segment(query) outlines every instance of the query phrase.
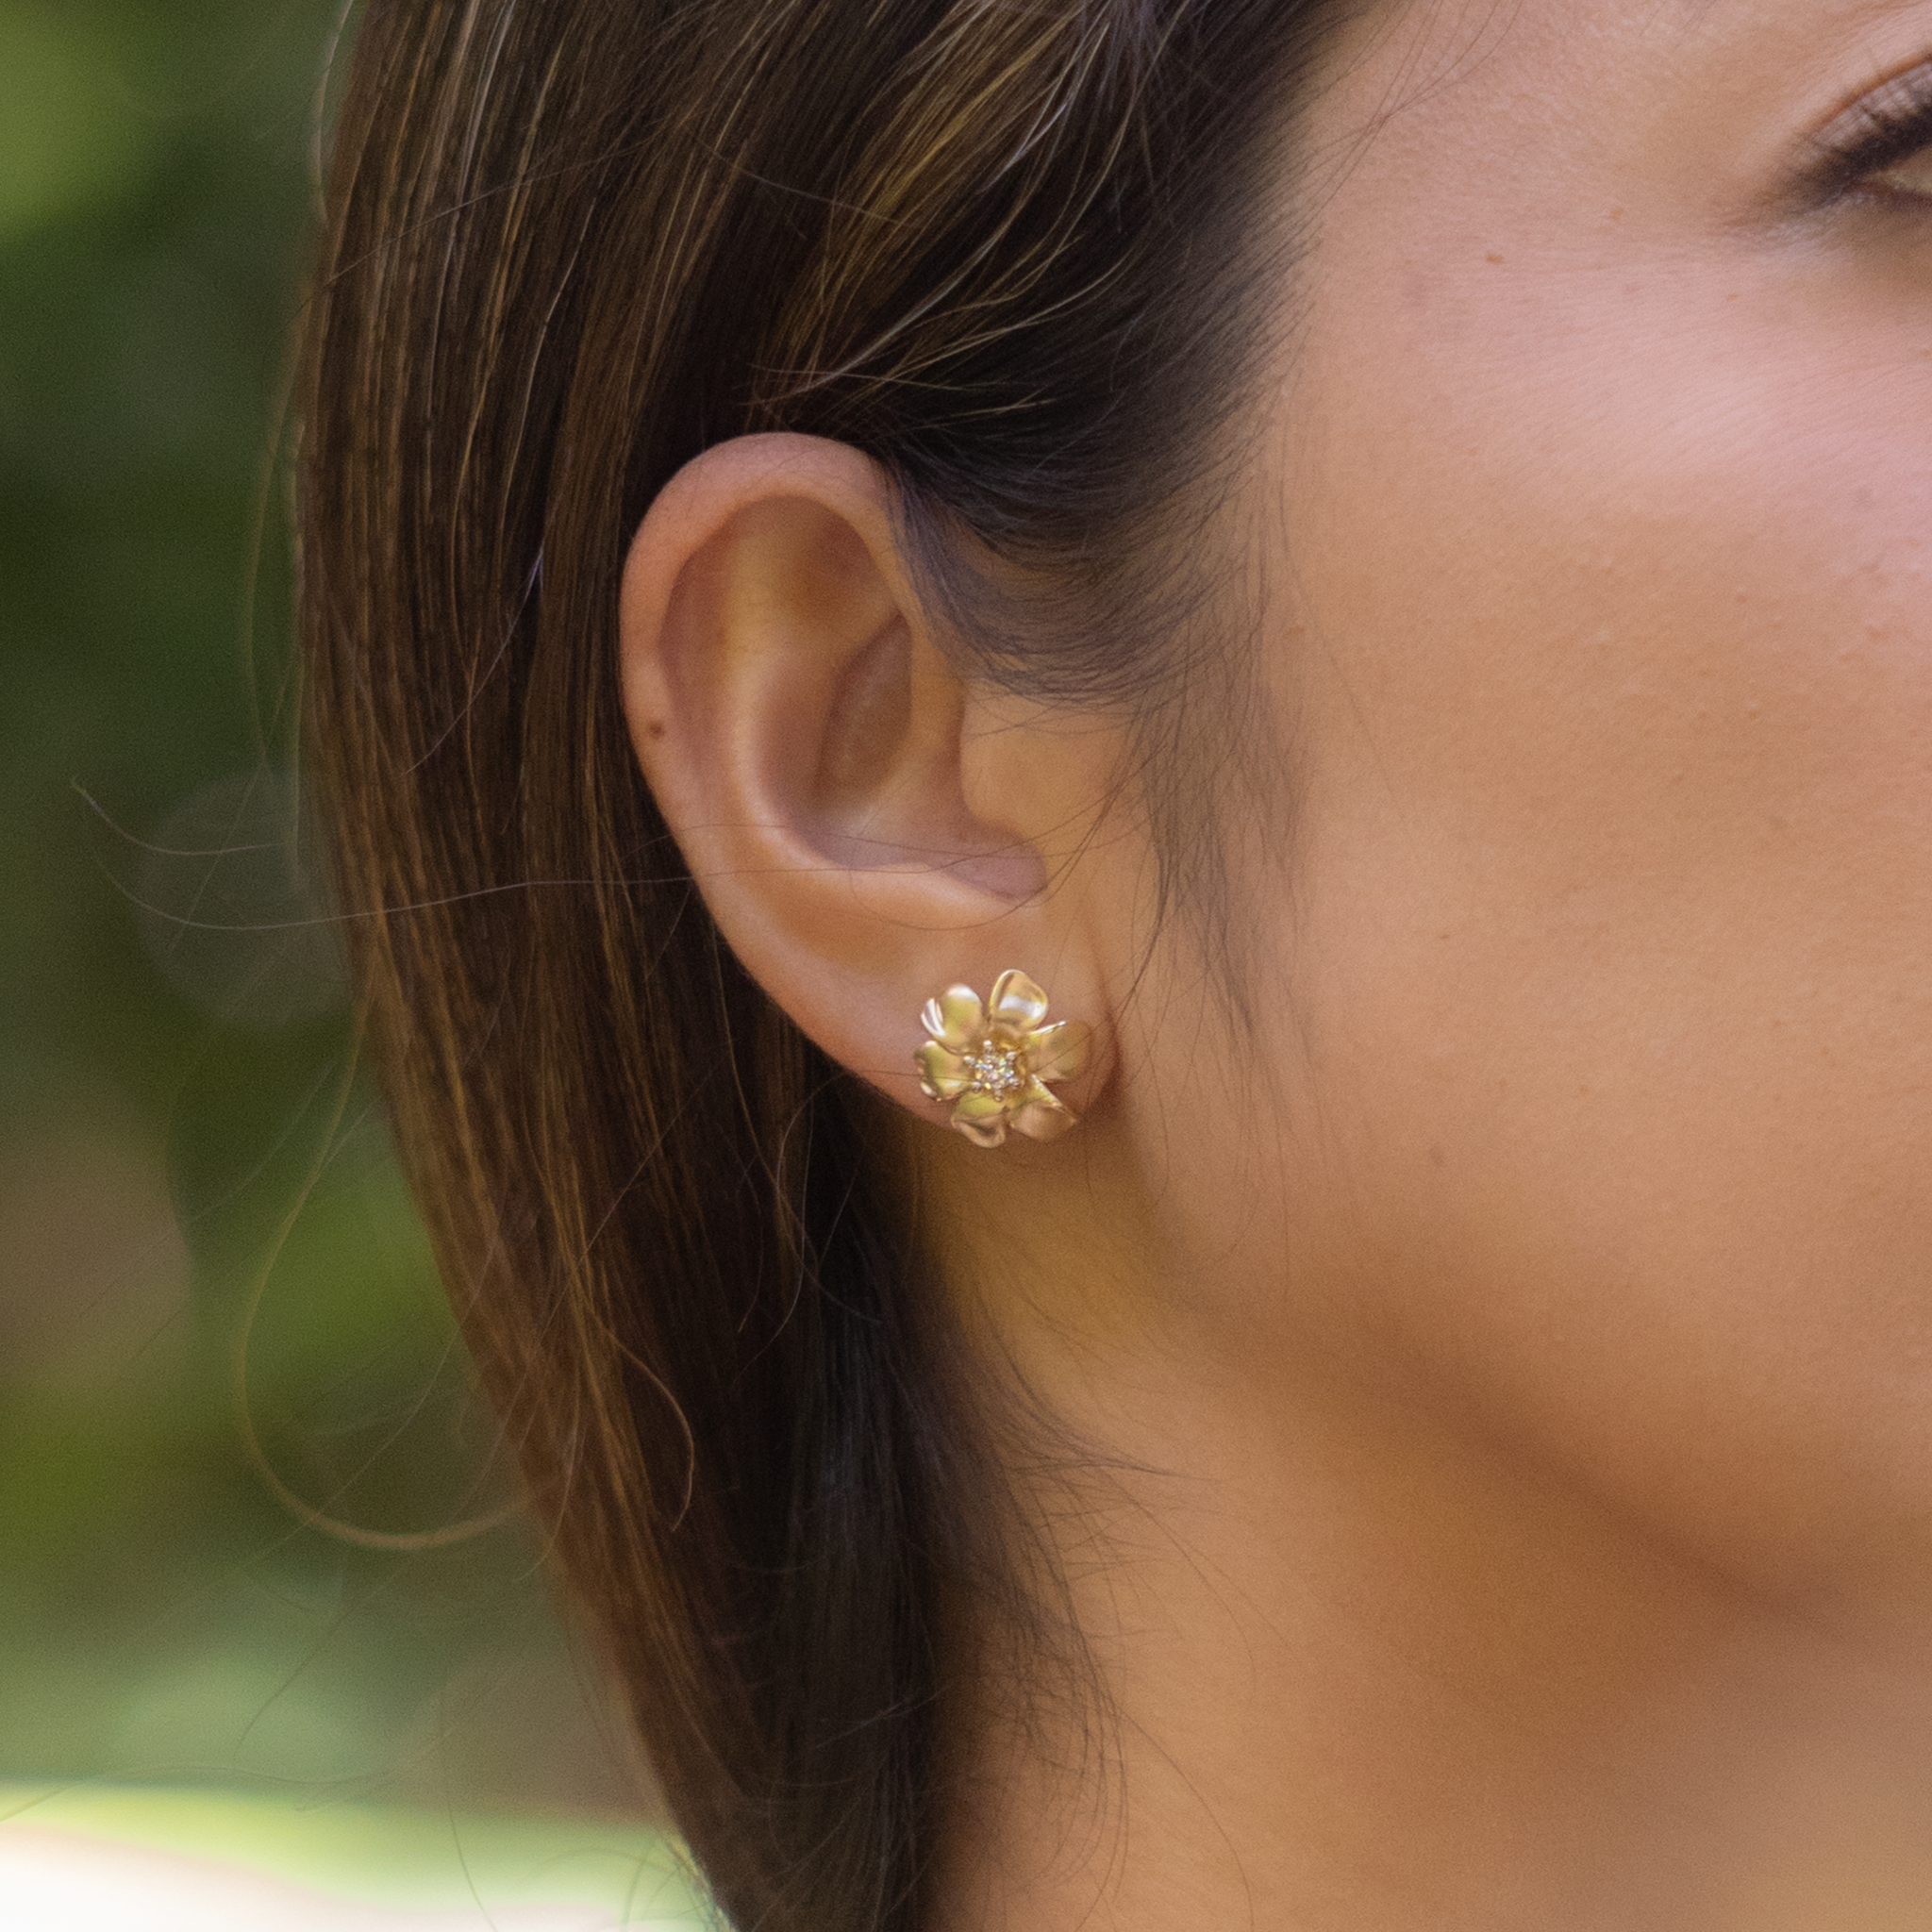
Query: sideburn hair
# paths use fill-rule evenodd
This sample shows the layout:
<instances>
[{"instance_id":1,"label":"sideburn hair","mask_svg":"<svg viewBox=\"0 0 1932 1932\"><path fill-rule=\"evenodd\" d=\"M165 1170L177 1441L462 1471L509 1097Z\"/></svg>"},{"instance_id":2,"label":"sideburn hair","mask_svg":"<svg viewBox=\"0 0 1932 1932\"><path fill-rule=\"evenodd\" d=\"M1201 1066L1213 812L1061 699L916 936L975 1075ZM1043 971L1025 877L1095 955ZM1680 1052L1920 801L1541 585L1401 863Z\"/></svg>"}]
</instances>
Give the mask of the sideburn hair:
<instances>
[{"instance_id":1,"label":"sideburn hair","mask_svg":"<svg viewBox=\"0 0 1932 1932\"><path fill-rule=\"evenodd\" d=\"M961 1591L1023 1615L990 1442L917 1238L867 1158L852 1085L766 997L725 948L639 773L619 700L616 591L631 532L677 468L722 439L776 428L838 439L876 458L895 484L906 540L970 675L1052 698L1128 707L1171 765L1174 718L1208 708L1214 649L1178 530L1209 500L1288 254L1258 257L1285 137L1339 9L1332 0L365 0L343 82L301 372L298 485L307 758L331 827L341 905L399 1142L470 1345L517 1446L531 1503L624 1691L680 1829L738 1932L910 1932L924 1924L945 1807L939 1722L958 1654L941 1626Z\"/></svg>"}]
</instances>

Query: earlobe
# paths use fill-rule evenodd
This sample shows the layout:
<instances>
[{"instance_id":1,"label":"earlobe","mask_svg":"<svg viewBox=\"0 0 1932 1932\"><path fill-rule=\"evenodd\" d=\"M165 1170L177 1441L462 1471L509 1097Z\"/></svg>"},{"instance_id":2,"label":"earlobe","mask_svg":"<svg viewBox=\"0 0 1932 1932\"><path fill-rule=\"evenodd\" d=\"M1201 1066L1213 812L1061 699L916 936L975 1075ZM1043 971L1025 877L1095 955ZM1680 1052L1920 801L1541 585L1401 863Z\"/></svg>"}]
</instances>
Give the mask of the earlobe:
<instances>
[{"instance_id":1,"label":"earlobe","mask_svg":"<svg viewBox=\"0 0 1932 1932\"><path fill-rule=\"evenodd\" d=\"M1042 1140L1073 1119L1065 1093L1084 1103L1097 1082L1079 1070L1071 1031L1048 1042L989 1031L987 1066L950 1092L955 1074L916 1060L923 1001L956 983L989 987L1008 966L1048 978L1070 1018L1092 1011L1103 977L1091 931L1027 820L1076 821L1082 800L1042 794L1038 775L1013 788L1025 811L1003 813L976 698L933 634L896 552L890 487L877 468L853 450L815 439L774 435L717 446L679 473L640 526L626 568L621 625L625 705L640 762L713 919L744 966L823 1049L899 1100L942 1124L933 1094L979 1122L982 1145L1014 1128ZM1025 760L1027 749L1005 724L991 757ZM992 1092L1000 1052L1024 1082Z\"/></svg>"}]
</instances>

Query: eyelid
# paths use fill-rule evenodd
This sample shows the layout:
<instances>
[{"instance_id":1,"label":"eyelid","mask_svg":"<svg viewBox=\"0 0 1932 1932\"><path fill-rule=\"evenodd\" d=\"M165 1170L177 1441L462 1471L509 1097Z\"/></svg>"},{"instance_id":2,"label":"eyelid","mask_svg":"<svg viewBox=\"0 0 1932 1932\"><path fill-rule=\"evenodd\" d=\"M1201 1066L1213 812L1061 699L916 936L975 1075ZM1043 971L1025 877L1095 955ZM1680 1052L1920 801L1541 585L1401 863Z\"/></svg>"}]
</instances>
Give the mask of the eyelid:
<instances>
[{"instance_id":1,"label":"eyelid","mask_svg":"<svg viewBox=\"0 0 1932 1932\"><path fill-rule=\"evenodd\" d=\"M1872 89L1841 110L1813 138L1812 145L1822 154L1825 173L1836 186L1846 187L1932 144L1932 58L1926 58Z\"/></svg>"}]
</instances>

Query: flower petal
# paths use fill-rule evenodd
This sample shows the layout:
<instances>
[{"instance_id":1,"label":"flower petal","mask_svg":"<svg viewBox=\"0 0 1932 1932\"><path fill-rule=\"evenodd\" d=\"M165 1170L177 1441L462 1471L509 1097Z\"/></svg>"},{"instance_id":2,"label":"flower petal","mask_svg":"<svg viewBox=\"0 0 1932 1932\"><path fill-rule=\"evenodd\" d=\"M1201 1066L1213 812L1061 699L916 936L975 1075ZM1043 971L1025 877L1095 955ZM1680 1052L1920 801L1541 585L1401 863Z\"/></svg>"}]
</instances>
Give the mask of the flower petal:
<instances>
[{"instance_id":1,"label":"flower petal","mask_svg":"<svg viewBox=\"0 0 1932 1932\"><path fill-rule=\"evenodd\" d=\"M1087 1064L1092 1028L1084 1021L1069 1020L1042 1027L1030 1034L1024 1043L1028 1064L1038 1081L1056 1082L1076 1076Z\"/></svg>"},{"instance_id":2,"label":"flower petal","mask_svg":"<svg viewBox=\"0 0 1932 1932\"><path fill-rule=\"evenodd\" d=\"M913 1058L920 1071L920 1082L923 1091L930 1098L937 1100L952 1100L964 1091L970 1078L961 1057L938 1040L930 1040L914 1052Z\"/></svg>"},{"instance_id":3,"label":"flower petal","mask_svg":"<svg viewBox=\"0 0 1932 1932\"><path fill-rule=\"evenodd\" d=\"M1048 998L1045 992L1023 972L1012 969L1001 974L992 988L989 1005L992 1019L1009 1027L1025 1030L1037 1027L1048 1009Z\"/></svg>"},{"instance_id":4,"label":"flower petal","mask_svg":"<svg viewBox=\"0 0 1932 1932\"><path fill-rule=\"evenodd\" d=\"M1003 1144L1007 1134L1007 1109L1000 1100L991 1094L969 1091L961 1095L954 1106L950 1124L982 1147L997 1147Z\"/></svg>"},{"instance_id":5,"label":"flower petal","mask_svg":"<svg viewBox=\"0 0 1932 1932\"><path fill-rule=\"evenodd\" d=\"M985 1010L977 994L968 986L955 985L936 999L928 1000L922 1013L922 1023L930 1036L947 1046L958 1049L967 1046L984 1035L987 1024Z\"/></svg>"},{"instance_id":6,"label":"flower petal","mask_svg":"<svg viewBox=\"0 0 1932 1932\"><path fill-rule=\"evenodd\" d=\"M1078 1117L1036 1080L1012 1118L1012 1125L1018 1131L1035 1140L1043 1141L1057 1139L1077 1124Z\"/></svg>"}]
</instances>

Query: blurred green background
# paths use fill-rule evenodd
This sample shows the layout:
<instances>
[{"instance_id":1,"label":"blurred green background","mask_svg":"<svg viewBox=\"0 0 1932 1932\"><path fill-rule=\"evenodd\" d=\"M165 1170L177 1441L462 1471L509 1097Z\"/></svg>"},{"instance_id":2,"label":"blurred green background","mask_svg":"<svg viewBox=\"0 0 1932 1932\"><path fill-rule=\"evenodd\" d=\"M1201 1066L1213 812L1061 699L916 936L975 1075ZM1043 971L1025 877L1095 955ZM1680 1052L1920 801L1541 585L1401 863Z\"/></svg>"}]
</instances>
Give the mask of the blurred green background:
<instances>
[{"instance_id":1,"label":"blurred green background","mask_svg":"<svg viewBox=\"0 0 1932 1932\"><path fill-rule=\"evenodd\" d=\"M163 1779L484 1807L618 1811L636 1806L636 1782L547 1604L528 1531L500 1516L507 1490L371 1095L353 1069L340 960L291 827L288 546L277 407L312 210L311 147L337 0L0 0L0 1779Z\"/></svg>"}]
</instances>

